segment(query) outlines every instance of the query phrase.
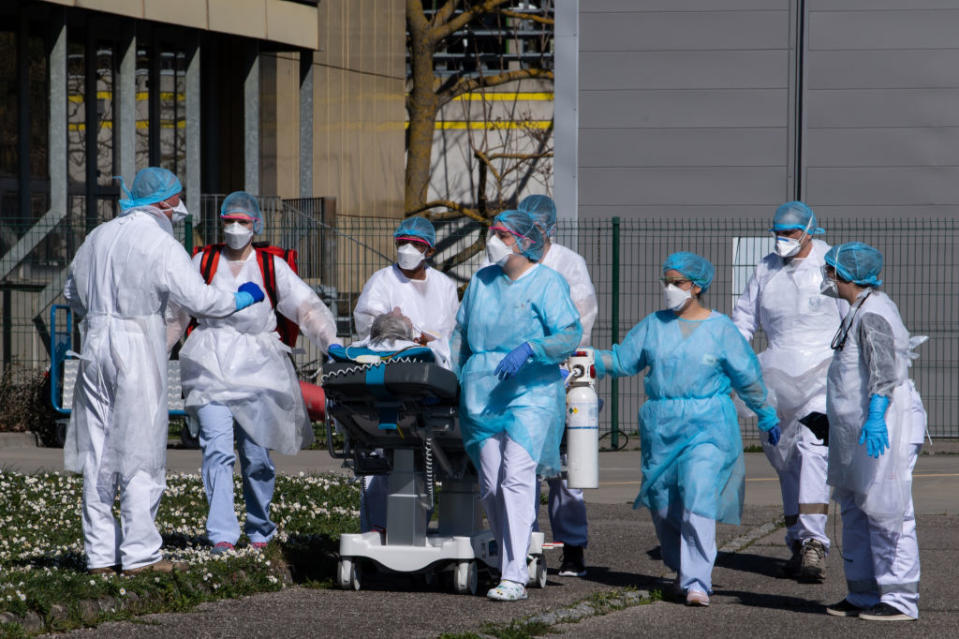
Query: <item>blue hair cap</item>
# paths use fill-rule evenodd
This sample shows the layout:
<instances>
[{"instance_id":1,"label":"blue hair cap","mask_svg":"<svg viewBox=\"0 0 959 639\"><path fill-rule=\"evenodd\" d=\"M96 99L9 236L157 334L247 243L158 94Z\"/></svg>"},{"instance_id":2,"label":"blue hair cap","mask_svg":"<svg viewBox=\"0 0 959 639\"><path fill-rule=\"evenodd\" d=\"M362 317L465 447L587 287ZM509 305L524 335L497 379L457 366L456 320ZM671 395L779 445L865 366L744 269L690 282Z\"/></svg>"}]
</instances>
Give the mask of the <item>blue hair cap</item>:
<instances>
[{"instance_id":1,"label":"blue hair cap","mask_svg":"<svg viewBox=\"0 0 959 639\"><path fill-rule=\"evenodd\" d=\"M536 223L540 224L549 235L551 235L557 219L557 213L554 201L549 197L545 195L530 195L523 199L518 205L518 209L528 212Z\"/></svg>"},{"instance_id":2,"label":"blue hair cap","mask_svg":"<svg viewBox=\"0 0 959 639\"><path fill-rule=\"evenodd\" d=\"M860 242L849 242L832 247L825 255L825 262L834 268L837 274L844 280L861 286L878 287L882 285L882 280L878 277L883 267L883 256L878 250L867 244Z\"/></svg>"},{"instance_id":3,"label":"blue hair cap","mask_svg":"<svg viewBox=\"0 0 959 639\"><path fill-rule=\"evenodd\" d=\"M426 218L419 216L413 216L403 220L396 229L394 233L394 239L406 239L419 240L426 243L430 248L434 247L436 239L436 233L433 224Z\"/></svg>"},{"instance_id":4,"label":"blue hair cap","mask_svg":"<svg viewBox=\"0 0 959 639\"><path fill-rule=\"evenodd\" d=\"M118 201L123 213L135 208L164 201L183 190L182 185L177 176L168 170L160 167L148 167L139 171L136 175L131 189L127 188L122 177L115 177L120 183L121 188L126 197Z\"/></svg>"},{"instance_id":5,"label":"blue hair cap","mask_svg":"<svg viewBox=\"0 0 959 639\"><path fill-rule=\"evenodd\" d=\"M774 215L773 227L769 231L786 231L798 229L804 231L809 235L817 235L824 234L825 230L817 225L817 221L813 211L806 203L799 201L790 201L779 206Z\"/></svg>"},{"instance_id":6,"label":"blue hair cap","mask_svg":"<svg viewBox=\"0 0 959 639\"><path fill-rule=\"evenodd\" d=\"M663 273L670 270L676 270L685 276L701 289L701 294L707 291L714 277L714 267L706 258L690 252L677 252L668 256L662 267Z\"/></svg>"}]
</instances>

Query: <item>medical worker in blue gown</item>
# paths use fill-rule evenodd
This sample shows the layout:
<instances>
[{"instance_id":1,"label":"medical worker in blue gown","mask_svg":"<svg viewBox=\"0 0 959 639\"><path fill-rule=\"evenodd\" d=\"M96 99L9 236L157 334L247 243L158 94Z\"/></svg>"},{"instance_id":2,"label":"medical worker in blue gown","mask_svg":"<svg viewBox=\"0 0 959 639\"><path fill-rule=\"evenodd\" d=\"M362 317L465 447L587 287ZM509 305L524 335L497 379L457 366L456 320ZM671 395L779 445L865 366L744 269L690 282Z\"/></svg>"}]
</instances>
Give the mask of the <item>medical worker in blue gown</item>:
<instances>
[{"instance_id":1,"label":"medical worker in blue gown","mask_svg":"<svg viewBox=\"0 0 959 639\"><path fill-rule=\"evenodd\" d=\"M543 231L525 211L505 211L496 217L487 240L487 254L491 265L478 271L471 280L459 309L452 347L453 362L461 384L460 421L465 447L480 475L481 499L500 552L501 582L486 595L491 599L505 601L525 600L528 577L527 556L534 515L537 470L548 477L559 471L564 389L558 365L574 353L582 335L579 314L570 297L569 287L561 274L537 263L542 255L545 239Z\"/></svg>"},{"instance_id":2,"label":"medical worker in blue gown","mask_svg":"<svg viewBox=\"0 0 959 639\"><path fill-rule=\"evenodd\" d=\"M705 258L686 251L670 255L662 267L665 309L646 316L612 351L596 351L596 375L631 376L648 367L645 383L647 399L638 413L642 453L642 487L633 507L649 507L666 566L678 572L673 593L685 592L687 606L708 606L712 568L716 557L715 522L740 524L744 490L744 467L740 429L730 391L735 390L748 407L758 415L760 428L774 445L781 435L775 410L766 402L766 391L755 354L729 318L702 305L700 296L708 290L715 271Z\"/></svg>"}]
</instances>

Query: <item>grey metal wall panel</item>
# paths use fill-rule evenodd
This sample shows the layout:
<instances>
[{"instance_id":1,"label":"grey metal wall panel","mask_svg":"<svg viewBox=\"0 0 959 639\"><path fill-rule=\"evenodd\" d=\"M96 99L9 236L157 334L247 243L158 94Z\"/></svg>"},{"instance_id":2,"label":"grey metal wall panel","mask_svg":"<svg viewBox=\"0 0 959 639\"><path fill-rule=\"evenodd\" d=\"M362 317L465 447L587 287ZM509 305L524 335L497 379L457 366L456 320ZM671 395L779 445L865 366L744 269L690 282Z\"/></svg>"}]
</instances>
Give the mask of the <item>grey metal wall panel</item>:
<instances>
[{"instance_id":1,"label":"grey metal wall panel","mask_svg":"<svg viewBox=\"0 0 959 639\"><path fill-rule=\"evenodd\" d=\"M692 204L622 205L596 205L580 206L580 221L599 220L608 220L615 216L625 219L641 219L684 220L708 217L739 220L744 218L769 220L769 205L732 205L713 203L699 205Z\"/></svg>"},{"instance_id":2,"label":"grey metal wall panel","mask_svg":"<svg viewBox=\"0 0 959 639\"><path fill-rule=\"evenodd\" d=\"M890 89L881 90L810 90L807 95L806 104L807 123L809 127L937 127L959 125L959 89Z\"/></svg>"},{"instance_id":3,"label":"grey metal wall panel","mask_svg":"<svg viewBox=\"0 0 959 639\"><path fill-rule=\"evenodd\" d=\"M959 203L959 167L927 167L887 167L807 168L807 177L815 196L814 202L851 205L878 204Z\"/></svg>"},{"instance_id":4,"label":"grey metal wall panel","mask_svg":"<svg viewBox=\"0 0 959 639\"><path fill-rule=\"evenodd\" d=\"M850 11L861 10L865 11L882 10L927 9L952 9L959 8L959 0L908 0L908 4L900 0L806 0L806 8L811 11Z\"/></svg>"},{"instance_id":5,"label":"grey metal wall panel","mask_svg":"<svg viewBox=\"0 0 959 639\"><path fill-rule=\"evenodd\" d=\"M581 13L643 12L650 11L712 11L721 10L730 11L753 10L788 9L789 0L725 0L721 3L714 0L587 0L581 4Z\"/></svg>"},{"instance_id":6,"label":"grey metal wall panel","mask_svg":"<svg viewBox=\"0 0 959 639\"><path fill-rule=\"evenodd\" d=\"M807 57L806 64L808 71L808 89L890 88L935 88L959 86L959 50L951 50L884 51L811 51Z\"/></svg>"},{"instance_id":7,"label":"grey metal wall panel","mask_svg":"<svg viewBox=\"0 0 959 639\"><path fill-rule=\"evenodd\" d=\"M614 87L619 89L758 88L785 87L788 67L788 52L784 50L760 50L756 51L685 51L661 52L582 52L580 60L580 89L586 91Z\"/></svg>"},{"instance_id":8,"label":"grey metal wall panel","mask_svg":"<svg viewBox=\"0 0 959 639\"><path fill-rule=\"evenodd\" d=\"M784 11L736 11L600 13L585 13L581 15L581 51L714 50L782 49L788 35L789 13Z\"/></svg>"},{"instance_id":9,"label":"grey metal wall panel","mask_svg":"<svg viewBox=\"0 0 959 639\"><path fill-rule=\"evenodd\" d=\"M779 128L748 128L646 129L594 129L584 132L580 139L579 161L581 167L728 166L786 166L787 158L783 148L783 130Z\"/></svg>"},{"instance_id":10,"label":"grey metal wall panel","mask_svg":"<svg viewBox=\"0 0 959 639\"><path fill-rule=\"evenodd\" d=\"M943 49L955 47L959 28L959 9L925 10L913 9L911 3L902 2L901 8L910 10L876 11L852 11L848 12L830 11L811 11L809 17L809 45L811 50L822 50L835 49L839 50L860 49L874 50L891 49Z\"/></svg>"},{"instance_id":11,"label":"grey metal wall panel","mask_svg":"<svg viewBox=\"0 0 959 639\"><path fill-rule=\"evenodd\" d=\"M959 166L959 128L936 127L932 128L877 128L811 129L806 136L807 151L806 156L808 165L815 167L895 166Z\"/></svg>"},{"instance_id":12,"label":"grey metal wall panel","mask_svg":"<svg viewBox=\"0 0 959 639\"><path fill-rule=\"evenodd\" d=\"M745 90L698 90L602 91L580 92L580 113L581 131L592 128L689 127L783 127L785 137L787 102L787 89Z\"/></svg>"},{"instance_id":13,"label":"grey metal wall panel","mask_svg":"<svg viewBox=\"0 0 959 639\"><path fill-rule=\"evenodd\" d=\"M580 167L580 202L592 205L601 204L623 205L636 204L758 204L776 202L782 199L787 170L780 167L722 167L656 168L610 167L592 168Z\"/></svg>"}]
</instances>

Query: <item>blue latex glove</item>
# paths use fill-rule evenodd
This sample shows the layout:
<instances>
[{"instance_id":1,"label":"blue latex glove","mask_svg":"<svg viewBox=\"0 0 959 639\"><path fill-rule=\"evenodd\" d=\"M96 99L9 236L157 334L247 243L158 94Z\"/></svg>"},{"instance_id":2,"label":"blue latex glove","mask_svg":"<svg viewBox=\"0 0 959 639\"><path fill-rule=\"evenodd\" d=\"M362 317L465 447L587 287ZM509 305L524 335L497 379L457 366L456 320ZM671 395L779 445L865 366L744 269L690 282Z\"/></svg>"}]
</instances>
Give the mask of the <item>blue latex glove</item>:
<instances>
[{"instance_id":1,"label":"blue latex glove","mask_svg":"<svg viewBox=\"0 0 959 639\"><path fill-rule=\"evenodd\" d=\"M773 446L777 445L780 439L781 435L781 430L777 424L767 431L769 444Z\"/></svg>"},{"instance_id":2,"label":"blue latex glove","mask_svg":"<svg viewBox=\"0 0 959 639\"><path fill-rule=\"evenodd\" d=\"M238 291L247 293L251 295L254 303L263 301L265 297L264 293L260 287L253 282L247 282L242 284L238 287Z\"/></svg>"},{"instance_id":3,"label":"blue latex glove","mask_svg":"<svg viewBox=\"0 0 959 639\"><path fill-rule=\"evenodd\" d=\"M525 342L514 349L503 358L494 371L497 377L501 380L505 380L516 374L526 363L528 358L532 356L533 352L529 344Z\"/></svg>"},{"instance_id":4,"label":"blue latex glove","mask_svg":"<svg viewBox=\"0 0 959 639\"><path fill-rule=\"evenodd\" d=\"M249 293L244 291L239 291L235 293L235 310L238 311L243 309L255 303L253 296Z\"/></svg>"},{"instance_id":5,"label":"blue latex glove","mask_svg":"<svg viewBox=\"0 0 959 639\"><path fill-rule=\"evenodd\" d=\"M890 402L889 398L883 395L873 394L870 399L868 415L867 419L861 430L859 445L866 444L868 456L878 459L889 446L887 427L885 421L885 414Z\"/></svg>"}]
</instances>

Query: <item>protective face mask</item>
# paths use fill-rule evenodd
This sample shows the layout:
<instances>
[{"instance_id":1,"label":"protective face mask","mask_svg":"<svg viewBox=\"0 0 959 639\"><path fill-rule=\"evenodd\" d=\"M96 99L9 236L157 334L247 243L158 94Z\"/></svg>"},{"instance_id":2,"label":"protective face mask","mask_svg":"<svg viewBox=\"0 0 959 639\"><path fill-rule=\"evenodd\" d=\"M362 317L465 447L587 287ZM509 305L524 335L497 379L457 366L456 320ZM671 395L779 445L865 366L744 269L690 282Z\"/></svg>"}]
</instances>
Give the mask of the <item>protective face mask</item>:
<instances>
[{"instance_id":1,"label":"protective face mask","mask_svg":"<svg viewBox=\"0 0 959 639\"><path fill-rule=\"evenodd\" d=\"M189 213L183 201L181 200L176 207L172 208L172 223L176 224L180 222L187 217Z\"/></svg>"},{"instance_id":2,"label":"protective face mask","mask_svg":"<svg viewBox=\"0 0 959 639\"><path fill-rule=\"evenodd\" d=\"M793 256L799 252L801 248L801 244L800 240L784 237L777 237L776 240L775 250L778 255L783 258L788 258Z\"/></svg>"},{"instance_id":3,"label":"protective face mask","mask_svg":"<svg viewBox=\"0 0 959 639\"><path fill-rule=\"evenodd\" d=\"M823 280L820 286L820 291L823 295L834 298L838 298L840 297L836 281L826 277Z\"/></svg>"},{"instance_id":4,"label":"protective face mask","mask_svg":"<svg viewBox=\"0 0 959 639\"><path fill-rule=\"evenodd\" d=\"M236 222L227 225L224 232L226 243L231 249L236 250L243 249L251 240L253 236L253 231Z\"/></svg>"},{"instance_id":5,"label":"protective face mask","mask_svg":"<svg viewBox=\"0 0 959 639\"><path fill-rule=\"evenodd\" d=\"M684 290L673 284L668 284L663 290L664 302L667 308L675 312L679 312L686 304L688 300L692 298L691 290Z\"/></svg>"},{"instance_id":6,"label":"protective face mask","mask_svg":"<svg viewBox=\"0 0 959 639\"><path fill-rule=\"evenodd\" d=\"M489 261L494 264L504 267L510 256L514 254L510 246L507 246L498 236L494 235L487 240L486 250Z\"/></svg>"},{"instance_id":7,"label":"protective face mask","mask_svg":"<svg viewBox=\"0 0 959 639\"><path fill-rule=\"evenodd\" d=\"M397 264L401 269L409 271L415 270L422 262L425 259L424 254L419 251L416 247L409 244L404 244L397 249Z\"/></svg>"}]
</instances>

